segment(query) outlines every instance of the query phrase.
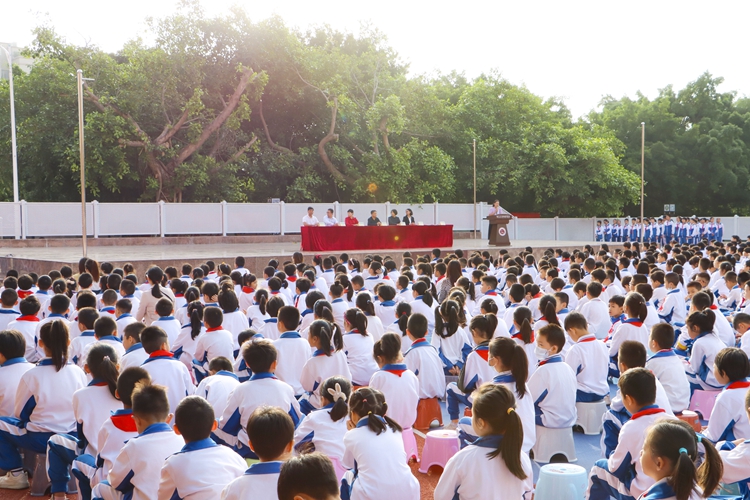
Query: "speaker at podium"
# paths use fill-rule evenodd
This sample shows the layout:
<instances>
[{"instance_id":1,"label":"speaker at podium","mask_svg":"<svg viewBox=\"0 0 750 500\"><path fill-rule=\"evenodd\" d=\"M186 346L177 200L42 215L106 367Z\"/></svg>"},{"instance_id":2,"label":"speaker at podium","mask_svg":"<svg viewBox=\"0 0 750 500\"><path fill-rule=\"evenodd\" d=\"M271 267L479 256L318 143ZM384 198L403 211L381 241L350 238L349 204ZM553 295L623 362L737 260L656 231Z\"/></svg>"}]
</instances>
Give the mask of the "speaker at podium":
<instances>
[{"instance_id":1,"label":"speaker at podium","mask_svg":"<svg viewBox=\"0 0 750 500\"><path fill-rule=\"evenodd\" d=\"M513 215L501 208L501 213L494 214L487 217L484 219L489 221L489 245L496 246L510 246L510 242L508 230L508 225L513 219Z\"/></svg>"}]
</instances>

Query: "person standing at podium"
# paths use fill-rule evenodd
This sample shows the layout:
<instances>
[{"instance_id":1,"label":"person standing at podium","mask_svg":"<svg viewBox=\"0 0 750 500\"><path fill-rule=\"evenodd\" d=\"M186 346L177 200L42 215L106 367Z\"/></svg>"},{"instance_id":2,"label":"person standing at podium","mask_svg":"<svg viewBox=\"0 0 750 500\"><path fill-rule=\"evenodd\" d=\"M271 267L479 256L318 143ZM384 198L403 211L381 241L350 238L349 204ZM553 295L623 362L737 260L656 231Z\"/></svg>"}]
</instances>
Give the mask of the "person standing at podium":
<instances>
[{"instance_id":1,"label":"person standing at podium","mask_svg":"<svg viewBox=\"0 0 750 500\"><path fill-rule=\"evenodd\" d=\"M502 213L502 209L499 204L499 200L495 200L492 206L489 210L488 216L500 215Z\"/></svg>"}]
</instances>

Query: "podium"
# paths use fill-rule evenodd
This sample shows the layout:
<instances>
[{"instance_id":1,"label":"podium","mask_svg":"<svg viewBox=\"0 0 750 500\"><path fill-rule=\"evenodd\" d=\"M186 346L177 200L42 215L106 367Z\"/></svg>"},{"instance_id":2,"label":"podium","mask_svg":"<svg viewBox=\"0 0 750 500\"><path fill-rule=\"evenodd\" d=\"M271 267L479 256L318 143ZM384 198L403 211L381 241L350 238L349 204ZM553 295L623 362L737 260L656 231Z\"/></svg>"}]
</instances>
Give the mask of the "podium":
<instances>
[{"instance_id":1,"label":"podium","mask_svg":"<svg viewBox=\"0 0 750 500\"><path fill-rule=\"evenodd\" d=\"M507 225L514 217L510 214L503 213L503 214L494 215L486 217L485 220L489 220L489 245L496 246L510 246L510 242Z\"/></svg>"}]
</instances>

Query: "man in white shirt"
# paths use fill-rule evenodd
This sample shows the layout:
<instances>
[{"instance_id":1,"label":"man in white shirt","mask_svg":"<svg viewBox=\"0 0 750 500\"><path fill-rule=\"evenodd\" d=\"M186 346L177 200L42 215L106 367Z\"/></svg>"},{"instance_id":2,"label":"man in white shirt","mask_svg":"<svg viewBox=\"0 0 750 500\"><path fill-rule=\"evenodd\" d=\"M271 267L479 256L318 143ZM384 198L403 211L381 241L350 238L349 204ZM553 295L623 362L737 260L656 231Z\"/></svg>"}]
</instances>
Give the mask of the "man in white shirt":
<instances>
[{"instance_id":1,"label":"man in white shirt","mask_svg":"<svg viewBox=\"0 0 750 500\"><path fill-rule=\"evenodd\" d=\"M302 220L303 226L318 226L319 222L317 218L313 215L314 213L314 207L308 207L306 216L304 216Z\"/></svg>"},{"instance_id":2,"label":"man in white shirt","mask_svg":"<svg viewBox=\"0 0 750 500\"><path fill-rule=\"evenodd\" d=\"M334 226L338 224L338 220L334 217L334 213L332 209L328 209L326 215L323 220L325 226Z\"/></svg>"}]
</instances>

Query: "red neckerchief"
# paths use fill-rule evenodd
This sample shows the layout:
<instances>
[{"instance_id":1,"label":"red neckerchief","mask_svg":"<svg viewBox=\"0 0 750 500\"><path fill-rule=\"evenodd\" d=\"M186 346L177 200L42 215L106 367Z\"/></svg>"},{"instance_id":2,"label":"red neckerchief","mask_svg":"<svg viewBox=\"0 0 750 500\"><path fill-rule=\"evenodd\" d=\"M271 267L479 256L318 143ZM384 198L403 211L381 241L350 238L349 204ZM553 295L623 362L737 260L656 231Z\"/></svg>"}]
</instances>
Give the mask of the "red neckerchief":
<instances>
[{"instance_id":1,"label":"red neckerchief","mask_svg":"<svg viewBox=\"0 0 750 500\"><path fill-rule=\"evenodd\" d=\"M716 310L719 308L714 304L713 303L710 307L711 310Z\"/></svg>"},{"instance_id":2,"label":"red neckerchief","mask_svg":"<svg viewBox=\"0 0 750 500\"><path fill-rule=\"evenodd\" d=\"M542 292L540 292L532 297L534 298L534 299L542 297Z\"/></svg>"},{"instance_id":3,"label":"red neckerchief","mask_svg":"<svg viewBox=\"0 0 750 500\"><path fill-rule=\"evenodd\" d=\"M33 294L33 292L29 290L18 290L17 294L19 298L23 299Z\"/></svg>"},{"instance_id":4,"label":"red neckerchief","mask_svg":"<svg viewBox=\"0 0 750 500\"><path fill-rule=\"evenodd\" d=\"M297 278L298 277L292 276L288 277L287 278L288 281L293 283L296 282Z\"/></svg>"},{"instance_id":5,"label":"red neckerchief","mask_svg":"<svg viewBox=\"0 0 750 500\"><path fill-rule=\"evenodd\" d=\"M110 417L113 424L116 428L124 432L137 432L136 424L133 418L132 414L126 414L122 415L113 415Z\"/></svg>"},{"instance_id":6,"label":"red neckerchief","mask_svg":"<svg viewBox=\"0 0 750 500\"><path fill-rule=\"evenodd\" d=\"M24 321L39 322L40 320L37 316L29 315L24 315L26 316L21 316L17 318L17 321Z\"/></svg>"},{"instance_id":7,"label":"red neckerchief","mask_svg":"<svg viewBox=\"0 0 750 500\"><path fill-rule=\"evenodd\" d=\"M253 293L255 290L252 288L247 286L243 286L242 288L242 292L248 294Z\"/></svg>"},{"instance_id":8,"label":"red neckerchief","mask_svg":"<svg viewBox=\"0 0 750 500\"><path fill-rule=\"evenodd\" d=\"M489 350L475 350L475 351L480 357L486 361L488 361Z\"/></svg>"},{"instance_id":9,"label":"red neckerchief","mask_svg":"<svg viewBox=\"0 0 750 500\"><path fill-rule=\"evenodd\" d=\"M641 417L660 413L665 413L665 410L660 408L652 408L644 410L643 410L632 415L631 420L635 420Z\"/></svg>"},{"instance_id":10,"label":"red neckerchief","mask_svg":"<svg viewBox=\"0 0 750 500\"><path fill-rule=\"evenodd\" d=\"M592 335L593 336L587 336L582 338L578 340L578 343L592 342L596 340L596 337Z\"/></svg>"},{"instance_id":11,"label":"red neckerchief","mask_svg":"<svg viewBox=\"0 0 750 500\"><path fill-rule=\"evenodd\" d=\"M183 298L184 296L184 294L178 294L180 293L174 295L176 296L174 297L179 298Z\"/></svg>"},{"instance_id":12,"label":"red neckerchief","mask_svg":"<svg viewBox=\"0 0 750 500\"><path fill-rule=\"evenodd\" d=\"M403 373L407 371L406 369L396 370L392 369L388 369L384 371L397 375L399 377L401 377Z\"/></svg>"},{"instance_id":13,"label":"red neckerchief","mask_svg":"<svg viewBox=\"0 0 750 500\"><path fill-rule=\"evenodd\" d=\"M222 326L218 326L218 327L211 328L207 328L206 331L207 333L210 332L221 330L223 329Z\"/></svg>"},{"instance_id":14,"label":"red neckerchief","mask_svg":"<svg viewBox=\"0 0 750 500\"><path fill-rule=\"evenodd\" d=\"M436 283L439 283L441 280L445 278L444 274L443 276L442 276L436 280Z\"/></svg>"},{"instance_id":15,"label":"red neckerchief","mask_svg":"<svg viewBox=\"0 0 750 500\"><path fill-rule=\"evenodd\" d=\"M746 381L740 380L741 381L736 381L730 384L726 387L726 389L730 389L745 388L750 387L750 381Z\"/></svg>"},{"instance_id":16,"label":"red neckerchief","mask_svg":"<svg viewBox=\"0 0 750 500\"><path fill-rule=\"evenodd\" d=\"M163 350L159 350L152 352L149 356L149 358L160 357L174 357L172 352Z\"/></svg>"}]
</instances>

